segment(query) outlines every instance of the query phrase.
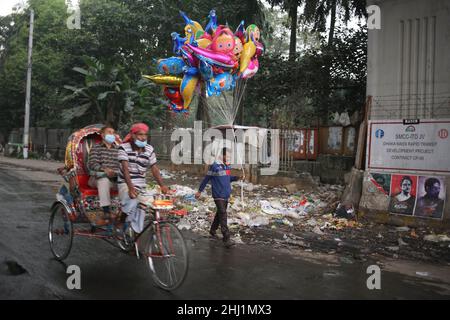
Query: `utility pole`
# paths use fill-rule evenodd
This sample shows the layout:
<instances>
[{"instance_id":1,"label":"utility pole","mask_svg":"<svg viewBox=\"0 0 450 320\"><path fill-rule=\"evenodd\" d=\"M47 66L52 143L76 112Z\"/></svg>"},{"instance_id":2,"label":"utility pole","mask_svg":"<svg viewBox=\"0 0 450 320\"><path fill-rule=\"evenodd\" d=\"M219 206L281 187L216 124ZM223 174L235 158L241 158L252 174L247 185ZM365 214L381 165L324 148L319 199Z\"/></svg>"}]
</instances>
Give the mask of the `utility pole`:
<instances>
[{"instance_id":1,"label":"utility pole","mask_svg":"<svg viewBox=\"0 0 450 320\"><path fill-rule=\"evenodd\" d=\"M25 112L24 132L23 137L23 158L26 159L28 158L29 140L30 113L31 88L32 64L32 55L33 39L34 17L34 10L31 9L30 14L30 22L29 37L28 56L27 79L26 91Z\"/></svg>"}]
</instances>

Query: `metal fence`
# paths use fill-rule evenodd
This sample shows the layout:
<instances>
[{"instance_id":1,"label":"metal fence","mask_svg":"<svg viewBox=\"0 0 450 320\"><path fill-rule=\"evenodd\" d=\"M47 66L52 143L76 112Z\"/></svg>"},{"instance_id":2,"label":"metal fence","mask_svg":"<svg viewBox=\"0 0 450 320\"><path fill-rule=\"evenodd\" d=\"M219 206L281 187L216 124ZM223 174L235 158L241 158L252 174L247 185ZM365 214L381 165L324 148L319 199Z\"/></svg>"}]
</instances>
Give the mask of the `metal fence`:
<instances>
[{"instance_id":1,"label":"metal fence","mask_svg":"<svg viewBox=\"0 0 450 320\"><path fill-rule=\"evenodd\" d=\"M425 95L421 94L397 95L377 96L373 96L370 114L370 120L404 119L435 119L450 118L450 93L444 93L440 94Z\"/></svg>"},{"instance_id":2,"label":"metal fence","mask_svg":"<svg viewBox=\"0 0 450 320\"><path fill-rule=\"evenodd\" d=\"M171 137L172 131L164 130L151 130L149 136L149 142L153 147L156 153L159 160L170 160L172 150L176 143L171 141Z\"/></svg>"},{"instance_id":3,"label":"metal fence","mask_svg":"<svg viewBox=\"0 0 450 320\"><path fill-rule=\"evenodd\" d=\"M73 131L70 129L50 129L38 127L32 127L30 130L30 151L38 154L44 156L49 153L53 159L63 160L68 137ZM8 138L8 146L4 149L9 150L17 150L23 145L23 129L13 129Z\"/></svg>"},{"instance_id":4,"label":"metal fence","mask_svg":"<svg viewBox=\"0 0 450 320\"><path fill-rule=\"evenodd\" d=\"M172 151L175 146L180 141L171 141L172 131L162 130L151 130L150 135L150 143L154 148L158 158L162 160L170 160ZM283 169L288 171L293 165L294 158L292 152L296 142L297 137L294 131L280 131L280 133L277 137L279 145L278 150L280 154L279 158L280 160L280 164L283 168ZM272 136L271 131L268 130L266 136L264 136L264 140L259 144L262 150L256 149L260 157L258 160L262 167L266 167L270 166ZM191 146L189 150L192 151L187 158L191 159L191 163L194 163L194 141L193 130L190 131L191 139ZM236 159L240 159L244 160L247 155L247 158L250 146L246 145L245 154L236 155ZM202 153L205 149L205 148L210 142L202 141ZM236 154L239 150L235 150Z\"/></svg>"}]
</instances>

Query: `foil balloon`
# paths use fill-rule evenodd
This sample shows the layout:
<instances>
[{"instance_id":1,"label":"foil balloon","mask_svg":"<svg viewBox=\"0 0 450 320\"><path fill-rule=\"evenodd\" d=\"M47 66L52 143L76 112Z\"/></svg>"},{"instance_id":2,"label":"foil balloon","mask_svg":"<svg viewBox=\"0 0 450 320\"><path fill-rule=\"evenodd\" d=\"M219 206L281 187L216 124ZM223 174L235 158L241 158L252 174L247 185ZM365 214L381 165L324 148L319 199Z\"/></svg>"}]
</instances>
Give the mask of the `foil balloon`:
<instances>
[{"instance_id":1,"label":"foil balloon","mask_svg":"<svg viewBox=\"0 0 450 320\"><path fill-rule=\"evenodd\" d=\"M169 57L171 58L161 59L157 61L157 69L159 73L169 75L178 75L183 73L186 66L185 62L182 58L178 57Z\"/></svg>"},{"instance_id":2,"label":"foil balloon","mask_svg":"<svg viewBox=\"0 0 450 320\"><path fill-rule=\"evenodd\" d=\"M188 74L185 74L185 75L182 82L180 86L180 91L184 101L184 108L187 110L191 102L196 88L199 80L199 76L192 75Z\"/></svg>"},{"instance_id":3,"label":"foil balloon","mask_svg":"<svg viewBox=\"0 0 450 320\"><path fill-rule=\"evenodd\" d=\"M261 56L264 52L264 48L263 44L259 42L255 42L256 48L256 53L255 53L257 57Z\"/></svg>"},{"instance_id":4,"label":"foil balloon","mask_svg":"<svg viewBox=\"0 0 450 320\"><path fill-rule=\"evenodd\" d=\"M173 52L176 54L180 55L180 51L182 47L187 40L186 38L182 38L178 33L174 32L171 33L171 34L173 45Z\"/></svg>"},{"instance_id":5,"label":"foil balloon","mask_svg":"<svg viewBox=\"0 0 450 320\"><path fill-rule=\"evenodd\" d=\"M219 26L216 31L211 44L210 47L211 50L216 52L227 53L233 52L235 45L234 35L228 27L220 26Z\"/></svg>"},{"instance_id":6,"label":"foil balloon","mask_svg":"<svg viewBox=\"0 0 450 320\"><path fill-rule=\"evenodd\" d=\"M197 47L192 45L188 44L185 45L192 54L203 60L208 62L208 63L217 65L221 67L228 68L234 68L236 63L233 56L231 55L219 52L215 52L210 50Z\"/></svg>"},{"instance_id":7,"label":"foil balloon","mask_svg":"<svg viewBox=\"0 0 450 320\"><path fill-rule=\"evenodd\" d=\"M243 50L243 44L240 38L236 36L235 37L235 46L233 52L236 59L238 62L240 59L240 57Z\"/></svg>"},{"instance_id":8,"label":"foil balloon","mask_svg":"<svg viewBox=\"0 0 450 320\"><path fill-rule=\"evenodd\" d=\"M176 113L187 112L194 95L199 86L204 87L208 97L220 95L236 87L236 81L240 78L247 79L252 77L259 71L259 64L258 57L264 53L264 48L260 41L261 35L260 30L254 23L245 28L245 22L241 21L234 34L227 25L219 25L216 10L210 10L208 17L208 23L204 29L199 23L190 19L185 13L180 11L180 15L184 19L185 25L184 29L185 37L180 36L176 31L171 33L174 52L176 56L156 61L156 66L159 74L152 76L142 76L153 82L164 86L164 94L170 102L169 109Z\"/></svg>"},{"instance_id":9,"label":"foil balloon","mask_svg":"<svg viewBox=\"0 0 450 320\"><path fill-rule=\"evenodd\" d=\"M202 79L206 81L212 78L214 75L213 67L205 61L204 60L200 60L198 69L201 75Z\"/></svg>"},{"instance_id":10,"label":"foil balloon","mask_svg":"<svg viewBox=\"0 0 450 320\"><path fill-rule=\"evenodd\" d=\"M164 85L172 87L176 87L181 85L183 78L183 77L176 76L164 75L159 74L157 75L150 76L148 75L144 75L143 78L147 79L155 83L155 84Z\"/></svg>"},{"instance_id":11,"label":"foil balloon","mask_svg":"<svg viewBox=\"0 0 450 320\"><path fill-rule=\"evenodd\" d=\"M249 42L253 37L253 40L259 42L260 40L260 29L254 24L252 24L248 26L246 30L246 42Z\"/></svg>"},{"instance_id":12,"label":"foil balloon","mask_svg":"<svg viewBox=\"0 0 450 320\"><path fill-rule=\"evenodd\" d=\"M198 32L204 32L204 31L201 25L197 22L190 19L184 12L180 11L180 14L184 20L186 25L185 28L186 42L184 43L193 43Z\"/></svg>"},{"instance_id":13,"label":"foil balloon","mask_svg":"<svg viewBox=\"0 0 450 320\"><path fill-rule=\"evenodd\" d=\"M250 39L251 40L244 44L242 53L240 59L240 72L243 73L245 69L247 69L252 58L255 56L257 48L254 42Z\"/></svg>"},{"instance_id":14,"label":"foil balloon","mask_svg":"<svg viewBox=\"0 0 450 320\"><path fill-rule=\"evenodd\" d=\"M169 99L170 103L170 107L173 109L182 109L184 108L184 104L182 96L180 92L179 88L164 87L164 92L165 96Z\"/></svg>"},{"instance_id":15,"label":"foil balloon","mask_svg":"<svg viewBox=\"0 0 450 320\"><path fill-rule=\"evenodd\" d=\"M252 77L258 72L259 68L259 62L257 57L255 55L250 61L247 68L243 71L241 76L243 79L247 79Z\"/></svg>"},{"instance_id":16,"label":"foil balloon","mask_svg":"<svg viewBox=\"0 0 450 320\"><path fill-rule=\"evenodd\" d=\"M241 21L238 27L235 32L235 36L239 38L240 39L242 43L244 43L246 42L245 37L245 25L244 21Z\"/></svg>"},{"instance_id":17,"label":"foil balloon","mask_svg":"<svg viewBox=\"0 0 450 320\"><path fill-rule=\"evenodd\" d=\"M198 47L202 48L206 48L210 46L211 44L211 40L205 37L203 37L194 41L196 42Z\"/></svg>"},{"instance_id":18,"label":"foil balloon","mask_svg":"<svg viewBox=\"0 0 450 320\"><path fill-rule=\"evenodd\" d=\"M188 65L194 67L198 65L198 59L193 53L187 46L188 45L184 45L181 49L181 55Z\"/></svg>"},{"instance_id":19,"label":"foil balloon","mask_svg":"<svg viewBox=\"0 0 450 320\"><path fill-rule=\"evenodd\" d=\"M199 75L199 71L197 67L185 67L184 70L185 75L193 76L197 76Z\"/></svg>"},{"instance_id":20,"label":"foil balloon","mask_svg":"<svg viewBox=\"0 0 450 320\"><path fill-rule=\"evenodd\" d=\"M224 73L217 75L213 78L212 78L208 81L207 82L207 86L206 90L207 96L212 96L216 95L216 96L220 95L223 91L227 91L232 89L235 85L235 78L228 72L224 72Z\"/></svg>"},{"instance_id":21,"label":"foil balloon","mask_svg":"<svg viewBox=\"0 0 450 320\"><path fill-rule=\"evenodd\" d=\"M206 32L212 31L213 34L216 30L218 26L217 19L216 11L215 10L211 10L208 16L209 20L209 22L206 27L205 29L205 33Z\"/></svg>"}]
</instances>

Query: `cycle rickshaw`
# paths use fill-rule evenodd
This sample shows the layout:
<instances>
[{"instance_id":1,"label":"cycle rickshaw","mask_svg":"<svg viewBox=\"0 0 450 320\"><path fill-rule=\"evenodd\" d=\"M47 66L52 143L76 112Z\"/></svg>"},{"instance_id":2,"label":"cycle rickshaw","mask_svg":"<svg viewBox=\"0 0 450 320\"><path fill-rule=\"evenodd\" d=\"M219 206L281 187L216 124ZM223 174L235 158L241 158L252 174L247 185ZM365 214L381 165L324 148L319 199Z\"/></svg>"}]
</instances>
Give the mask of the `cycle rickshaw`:
<instances>
[{"instance_id":1,"label":"cycle rickshaw","mask_svg":"<svg viewBox=\"0 0 450 320\"><path fill-rule=\"evenodd\" d=\"M99 204L97 189L91 188L88 184L89 175L86 166L90 150L95 143L100 143L102 139L100 133L102 125L92 125L79 130L74 133L69 137L65 157L65 167L58 170L70 187L63 185L56 196L57 200L52 206L48 232L51 252L56 259L61 261L67 258L71 250L74 236L78 236L104 240L118 247L125 252L135 251L137 258L144 258L154 281L156 285L166 290L173 290L180 286L186 277L188 269L188 252L183 236L174 223L179 219L177 210L175 210L174 200L171 196L149 193L141 193L138 198L140 208L146 212L146 223L143 231L137 235L132 228L114 227L112 232L107 230L103 212ZM120 224L121 208L117 192L111 191L111 218L116 226ZM142 237L145 233L149 237ZM120 142L118 136L116 142Z\"/></svg>"}]
</instances>

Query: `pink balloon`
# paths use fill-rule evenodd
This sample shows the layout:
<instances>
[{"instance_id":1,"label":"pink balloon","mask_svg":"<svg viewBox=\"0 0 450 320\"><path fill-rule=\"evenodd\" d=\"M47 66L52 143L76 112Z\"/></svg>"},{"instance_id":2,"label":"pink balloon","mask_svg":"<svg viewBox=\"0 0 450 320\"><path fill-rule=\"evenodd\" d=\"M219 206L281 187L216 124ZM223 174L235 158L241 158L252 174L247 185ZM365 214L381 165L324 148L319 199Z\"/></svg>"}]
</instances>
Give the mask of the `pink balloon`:
<instances>
[{"instance_id":1,"label":"pink balloon","mask_svg":"<svg viewBox=\"0 0 450 320\"><path fill-rule=\"evenodd\" d=\"M241 76L243 79L247 79L252 77L256 74L259 69L259 62L256 56L253 58L252 58L248 65L247 69L245 69Z\"/></svg>"},{"instance_id":2,"label":"pink balloon","mask_svg":"<svg viewBox=\"0 0 450 320\"><path fill-rule=\"evenodd\" d=\"M212 51L207 49L203 49L198 47L193 46L190 44L185 45L189 48L189 51L199 58L204 58L208 60L212 63L227 68L234 68L236 64L236 60L235 62L232 52L231 54L226 54Z\"/></svg>"},{"instance_id":3,"label":"pink balloon","mask_svg":"<svg viewBox=\"0 0 450 320\"><path fill-rule=\"evenodd\" d=\"M187 45L183 45L181 49L182 55L187 61L189 65L193 67L197 67L198 65L198 60L192 53L192 51L186 46L190 46L189 44Z\"/></svg>"},{"instance_id":4,"label":"pink balloon","mask_svg":"<svg viewBox=\"0 0 450 320\"><path fill-rule=\"evenodd\" d=\"M262 55L264 52L264 47L262 43L256 41L254 42L256 46L256 52L255 54L257 57Z\"/></svg>"}]
</instances>

